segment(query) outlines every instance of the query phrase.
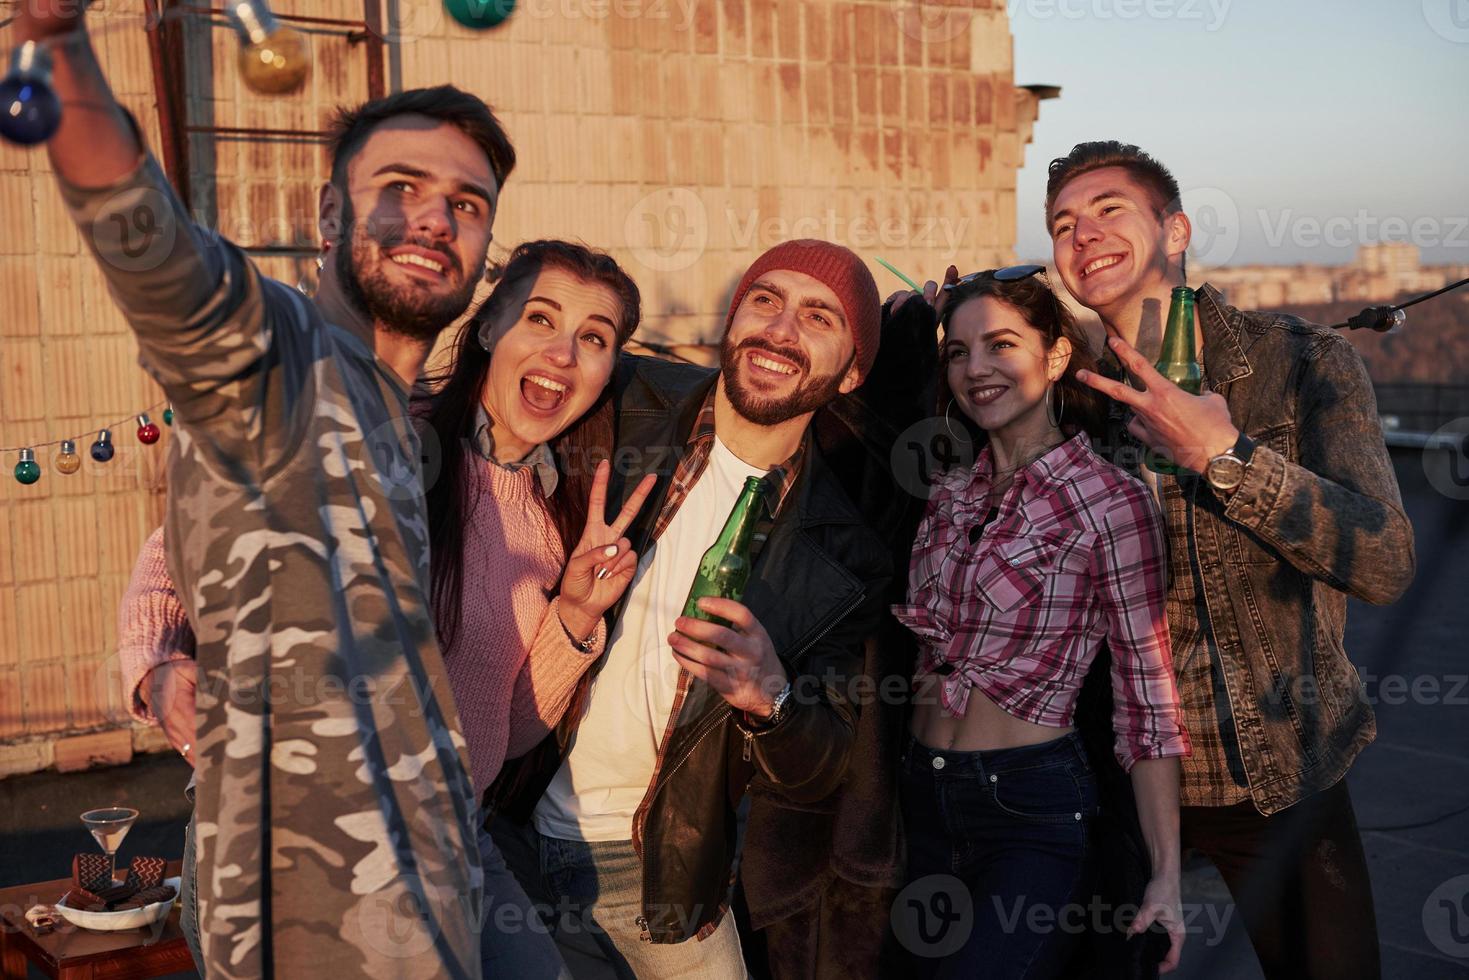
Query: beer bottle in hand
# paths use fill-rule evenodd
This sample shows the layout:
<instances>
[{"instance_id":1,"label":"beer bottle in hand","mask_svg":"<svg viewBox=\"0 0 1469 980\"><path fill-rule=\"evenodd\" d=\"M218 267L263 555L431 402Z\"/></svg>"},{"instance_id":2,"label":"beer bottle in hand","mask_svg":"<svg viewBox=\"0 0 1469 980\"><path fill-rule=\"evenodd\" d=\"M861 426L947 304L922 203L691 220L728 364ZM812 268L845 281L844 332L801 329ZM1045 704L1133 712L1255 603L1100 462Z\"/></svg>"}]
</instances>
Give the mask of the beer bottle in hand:
<instances>
[{"instance_id":1,"label":"beer bottle in hand","mask_svg":"<svg viewBox=\"0 0 1469 980\"><path fill-rule=\"evenodd\" d=\"M727 621L704 612L697 607L698 599L709 596L741 601L751 572L751 547L759 519L763 511L767 480L757 477L747 477L739 498L716 541L702 556L683 610L683 615L729 626Z\"/></svg>"},{"instance_id":2,"label":"beer bottle in hand","mask_svg":"<svg viewBox=\"0 0 1469 980\"><path fill-rule=\"evenodd\" d=\"M1159 359L1154 367L1161 375L1190 394L1199 395L1202 387L1202 371L1197 359L1195 347L1195 293L1188 286L1173 287L1169 312ZM1148 452L1145 462L1149 469L1158 474L1176 474L1182 470L1163 453Z\"/></svg>"}]
</instances>

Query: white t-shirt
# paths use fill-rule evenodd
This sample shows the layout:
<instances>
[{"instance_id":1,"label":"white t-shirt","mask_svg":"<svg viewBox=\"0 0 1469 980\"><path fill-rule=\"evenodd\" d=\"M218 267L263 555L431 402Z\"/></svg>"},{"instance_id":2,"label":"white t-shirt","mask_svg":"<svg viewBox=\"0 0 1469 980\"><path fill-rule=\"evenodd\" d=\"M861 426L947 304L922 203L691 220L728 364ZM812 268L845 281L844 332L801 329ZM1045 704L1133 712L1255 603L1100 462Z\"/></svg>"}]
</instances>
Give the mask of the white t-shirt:
<instances>
[{"instance_id":1,"label":"white t-shirt","mask_svg":"<svg viewBox=\"0 0 1469 980\"><path fill-rule=\"evenodd\" d=\"M733 508L747 477L766 475L737 458L716 436L708 464L657 543L640 558L629 601L607 644L607 661L593 682L587 713L578 727L572 746L534 812L535 826L541 834L559 839L585 841L630 841L633 816L652 781L659 745L668 723L677 689L679 666L667 641L683 608L703 553L713 544Z\"/></svg>"}]
</instances>

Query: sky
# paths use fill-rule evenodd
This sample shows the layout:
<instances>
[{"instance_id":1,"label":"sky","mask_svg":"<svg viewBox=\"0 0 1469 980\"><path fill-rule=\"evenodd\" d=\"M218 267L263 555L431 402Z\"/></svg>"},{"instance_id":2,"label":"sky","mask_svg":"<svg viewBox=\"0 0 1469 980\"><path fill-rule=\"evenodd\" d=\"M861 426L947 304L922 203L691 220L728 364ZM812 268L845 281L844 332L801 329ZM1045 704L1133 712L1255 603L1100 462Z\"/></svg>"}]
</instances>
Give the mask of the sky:
<instances>
[{"instance_id":1,"label":"sky","mask_svg":"<svg viewBox=\"0 0 1469 980\"><path fill-rule=\"evenodd\" d=\"M1409 241L1420 246L1424 263L1469 263L1469 0L1008 0L1014 47L1016 84L1061 85L1061 98L1044 102L1018 180L1018 257L1045 257L1051 252L1043 217L1046 165L1079 141L1114 138L1138 144L1174 171L1195 227L1194 260L1206 265L1345 263L1364 242Z\"/></svg>"}]
</instances>

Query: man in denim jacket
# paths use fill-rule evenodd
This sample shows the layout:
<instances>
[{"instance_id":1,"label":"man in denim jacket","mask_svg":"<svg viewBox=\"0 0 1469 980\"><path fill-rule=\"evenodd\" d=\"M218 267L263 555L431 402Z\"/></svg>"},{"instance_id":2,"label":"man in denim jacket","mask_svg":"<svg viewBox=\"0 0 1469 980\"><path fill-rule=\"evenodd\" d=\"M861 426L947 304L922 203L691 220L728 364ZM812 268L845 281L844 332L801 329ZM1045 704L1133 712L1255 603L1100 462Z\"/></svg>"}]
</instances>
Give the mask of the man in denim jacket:
<instances>
[{"instance_id":1,"label":"man in denim jacket","mask_svg":"<svg viewBox=\"0 0 1469 980\"><path fill-rule=\"evenodd\" d=\"M1057 270L1074 298L1101 316L1110 351L1130 378L1083 373L1083 380L1116 401L1118 424L1109 450L1115 461L1137 472L1143 448L1164 452L1189 472L1163 477L1141 469L1159 498L1169 529L1171 578L1168 607L1180 693L1194 749L1181 774L1181 840L1211 857L1230 887L1265 972L1270 977L1378 977L1380 964L1370 884L1344 776L1354 757L1375 737L1375 722L1343 645L1346 596L1387 604L1405 592L1414 574L1413 538L1381 432L1373 390L1361 359L1341 334L1293 317L1234 309L1207 284L1198 291L1196 343L1204 375L1204 394L1189 395L1153 371L1172 288L1185 283L1184 256L1192 232L1171 173L1133 145L1083 143L1050 165L1046 214Z\"/></svg>"}]
</instances>

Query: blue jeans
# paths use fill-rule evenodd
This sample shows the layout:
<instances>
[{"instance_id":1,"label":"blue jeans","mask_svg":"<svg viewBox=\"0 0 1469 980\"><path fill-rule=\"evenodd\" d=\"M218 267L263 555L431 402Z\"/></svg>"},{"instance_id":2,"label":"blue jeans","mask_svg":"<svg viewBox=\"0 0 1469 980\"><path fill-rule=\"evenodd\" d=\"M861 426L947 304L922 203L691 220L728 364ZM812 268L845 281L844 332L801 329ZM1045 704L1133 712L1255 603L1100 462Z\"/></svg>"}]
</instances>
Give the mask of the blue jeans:
<instances>
[{"instance_id":1,"label":"blue jeans","mask_svg":"<svg viewBox=\"0 0 1469 980\"><path fill-rule=\"evenodd\" d=\"M180 874L180 928L194 961L196 972L204 976L199 929L197 899L197 875L195 837L195 815L191 812L185 835ZM192 801L192 780L187 794Z\"/></svg>"},{"instance_id":2,"label":"blue jeans","mask_svg":"<svg viewBox=\"0 0 1469 980\"><path fill-rule=\"evenodd\" d=\"M900 896L894 926L915 960L915 971L922 976L1010 979L1058 977L1075 940L1090 919L1080 902L1088 884L1088 835L1097 807L1096 785L1079 739L1074 732L1035 746L976 752L933 750L910 738L901 761L900 790L908 853L908 886Z\"/></svg>"},{"instance_id":3,"label":"blue jeans","mask_svg":"<svg viewBox=\"0 0 1469 980\"><path fill-rule=\"evenodd\" d=\"M482 829L479 835L480 858L484 873L484 905L481 916L481 957L483 978L513 977L517 980L570 980L571 974L564 963L543 917L535 910L488 833ZM180 926L198 972L203 976L196 892L195 819L192 813L186 832L182 862L180 896L181 905Z\"/></svg>"},{"instance_id":4,"label":"blue jeans","mask_svg":"<svg viewBox=\"0 0 1469 980\"><path fill-rule=\"evenodd\" d=\"M525 887L540 901L556 910L555 931L564 937L579 929L590 936L621 980L673 980L679 978L706 980L745 980L747 975L738 931L732 914L727 914L710 935L674 944L644 942L637 919L642 913L642 866L630 841L580 842L542 836L531 825L517 825L502 817L494 822L493 833Z\"/></svg>"}]
</instances>

